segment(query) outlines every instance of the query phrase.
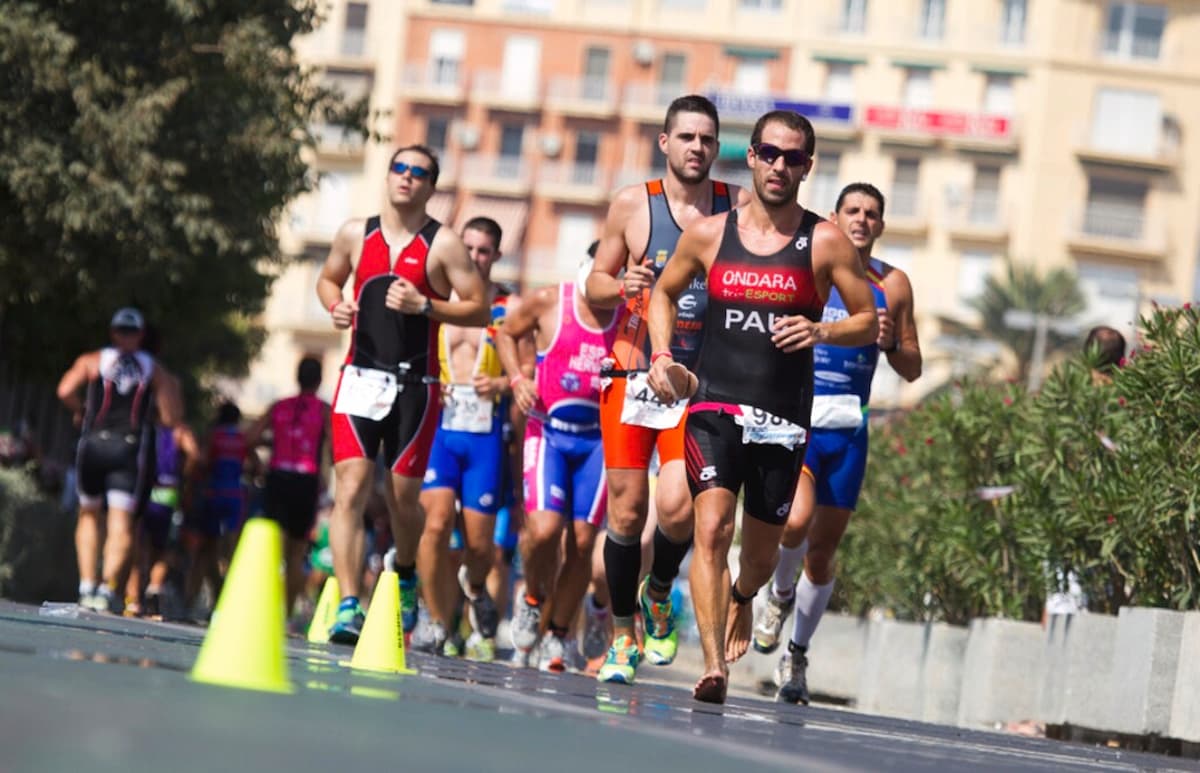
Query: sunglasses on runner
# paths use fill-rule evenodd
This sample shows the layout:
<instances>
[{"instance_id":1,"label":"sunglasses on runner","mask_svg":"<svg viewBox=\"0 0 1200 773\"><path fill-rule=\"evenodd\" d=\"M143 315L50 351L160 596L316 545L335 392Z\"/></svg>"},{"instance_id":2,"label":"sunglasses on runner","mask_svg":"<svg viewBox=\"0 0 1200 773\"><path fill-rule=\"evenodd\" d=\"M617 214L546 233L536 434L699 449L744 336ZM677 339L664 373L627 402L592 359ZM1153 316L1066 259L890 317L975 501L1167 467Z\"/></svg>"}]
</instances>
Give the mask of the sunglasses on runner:
<instances>
[{"instance_id":1,"label":"sunglasses on runner","mask_svg":"<svg viewBox=\"0 0 1200 773\"><path fill-rule=\"evenodd\" d=\"M759 143L752 146L757 158L770 165L782 156L787 167L795 167L803 165L810 161L810 156L803 149L782 149L772 144L766 143Z\"/></svg>"},{"instance_id":2,"label":"sunglasses on runner","mask_svg":"<svg viewBox=\"0 0 1200 773\"><path fill-rule=\"evenodd\" d=\"M410 172L412 176L417 179L423 179L431 175L430 169L421 166L411 165L404 162L397 161L392 164L390 168L393 173L402 174L406 172Z\"/></svg>"}]
</instances>

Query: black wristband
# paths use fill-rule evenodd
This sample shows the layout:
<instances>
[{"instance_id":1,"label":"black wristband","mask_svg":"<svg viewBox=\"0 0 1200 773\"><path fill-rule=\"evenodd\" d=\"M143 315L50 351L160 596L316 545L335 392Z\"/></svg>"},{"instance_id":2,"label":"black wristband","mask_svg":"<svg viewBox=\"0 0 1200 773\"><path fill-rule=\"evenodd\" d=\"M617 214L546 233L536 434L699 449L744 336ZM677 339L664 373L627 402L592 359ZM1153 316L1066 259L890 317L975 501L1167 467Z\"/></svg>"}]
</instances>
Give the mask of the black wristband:
<instances>
[{"instance_id":1,"label":"black wristband","mask_svg":"<svg viewBox=\"0 0 1200 773\"><path fill-rule=\"evenodd\" d=\"M888 348L881 350L888 354L897 352L900 348L900 342L898 337L894 337L892 346Z\"/></svg>"},{"instance_id":2,"label":"black wristband","mask_svg":"<svg viewBox=\"0 0 1200 773\"><path fill-rule=\"evenodd\" d=\"M427 316L433 311L433 304L430 298L426 297L424 305L421 310L420 314Z\"/></svg>"}]
</instances>

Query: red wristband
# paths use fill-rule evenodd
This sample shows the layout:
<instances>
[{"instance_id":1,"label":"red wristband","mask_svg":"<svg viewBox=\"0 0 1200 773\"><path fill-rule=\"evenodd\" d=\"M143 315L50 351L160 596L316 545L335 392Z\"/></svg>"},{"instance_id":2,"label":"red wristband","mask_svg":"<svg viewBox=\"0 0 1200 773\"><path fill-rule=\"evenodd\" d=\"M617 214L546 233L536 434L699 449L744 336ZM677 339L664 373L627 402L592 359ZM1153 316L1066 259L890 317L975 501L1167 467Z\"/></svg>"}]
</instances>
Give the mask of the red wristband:
<instances>
[{"instance_id":1,"label":"red wristband","mask_svg":"<svg viewBox=\"0 0 1200 773\"><path fill-rule=\"evenodd\" d=\"M626 300L627 298L626 290L624 284L622 283L619 288L618 295L621 300Z\"/></svg>"},{"instance_id":2,"label":"red wristband","mask_svg":"<svg viewBox=\"0 0 1200 773\"><path fill-rule=\"evenodd\" d=\"M329 313L332 314L334 310L342 301L342 299L338 299L331 304L328 308Z\"/></svg>"},{"instance_id":3,"label":"red wristband","mask_svg":"<svg viewBox=\"0 0 1200 773\"><path fill-rule=\"evenodd\" d=\"M673 359L672 353L668 350L654 352L651 356L651 365L653 365L659 358L664 357L669 357Z\"/></svg>"},{"instance_id":4,"label":"red wristband","mask_svg":"<svg viewBox=\"0 0 1200 773\"><path fill-rule=\"evenodd\" d=\"M526 377L523 373L519 373L510 379L509 384L510 388L514 388L517 384L526 379Z\"/></svg>"}]
</instances>

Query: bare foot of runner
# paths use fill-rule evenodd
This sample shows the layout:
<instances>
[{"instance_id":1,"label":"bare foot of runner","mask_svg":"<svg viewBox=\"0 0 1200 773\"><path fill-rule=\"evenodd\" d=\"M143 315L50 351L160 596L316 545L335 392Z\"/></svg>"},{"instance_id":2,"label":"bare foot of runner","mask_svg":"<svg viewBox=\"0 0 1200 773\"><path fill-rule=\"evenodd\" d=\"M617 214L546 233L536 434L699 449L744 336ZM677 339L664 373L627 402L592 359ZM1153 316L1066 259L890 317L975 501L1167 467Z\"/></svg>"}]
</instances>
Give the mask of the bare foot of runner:
<instances>
[{"instance_id":1,"label":"bare foot of runner","mask_svg":"<svg viewBox=\"0 0 1200 773\"><path fill-rule=\"evenodd\" d=\"M725 660L730 663L738 661L747 651L751 641L753 625L753 603L739 604L735 603L730 604L730 614L728 619L725 639L726 643Z\"/></svg>"},{"instance_id":2,"label":"bare foot of runner","mask_svg":"<svg viewBox=\"0 0 1200 773\"><path fill-rule=\"evenodd\" d=\"M724 704L727 692L727 675L719 671L707 673L698 681L693 690L694 699L702 702Z\"/></svg>"}]
</instances>

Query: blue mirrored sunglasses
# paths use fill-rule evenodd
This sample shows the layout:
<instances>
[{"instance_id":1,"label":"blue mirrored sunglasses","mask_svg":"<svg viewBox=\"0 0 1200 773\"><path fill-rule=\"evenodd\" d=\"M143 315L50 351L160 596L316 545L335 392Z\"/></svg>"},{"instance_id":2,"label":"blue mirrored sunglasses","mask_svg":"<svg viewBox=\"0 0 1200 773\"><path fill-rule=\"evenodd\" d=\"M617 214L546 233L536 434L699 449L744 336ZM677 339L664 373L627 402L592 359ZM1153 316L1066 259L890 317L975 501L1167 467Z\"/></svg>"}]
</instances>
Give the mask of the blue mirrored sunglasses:
<instances>
[{"instance_id":1,"label":"blue mirrored sunglasses","mask_svg":"<svg viewBox=\"0 0 1200 773\"><path fill-rule=\"evenodd\" d=\"M403 174L409 171L413 177L419 179L428 177L431 173L429 168L420 166L412 165L398 161L391 165L391 171L397 174Z\"/></svg>"}]
</instances>

